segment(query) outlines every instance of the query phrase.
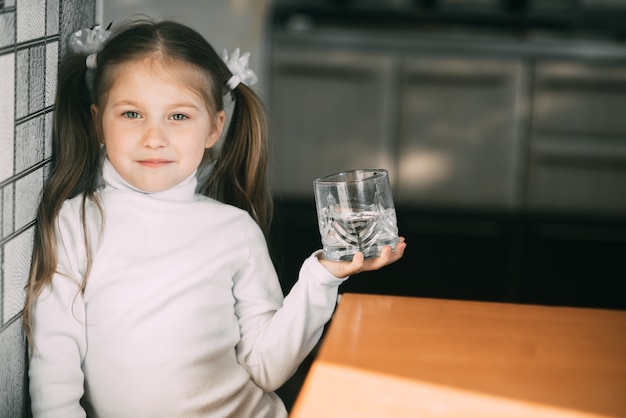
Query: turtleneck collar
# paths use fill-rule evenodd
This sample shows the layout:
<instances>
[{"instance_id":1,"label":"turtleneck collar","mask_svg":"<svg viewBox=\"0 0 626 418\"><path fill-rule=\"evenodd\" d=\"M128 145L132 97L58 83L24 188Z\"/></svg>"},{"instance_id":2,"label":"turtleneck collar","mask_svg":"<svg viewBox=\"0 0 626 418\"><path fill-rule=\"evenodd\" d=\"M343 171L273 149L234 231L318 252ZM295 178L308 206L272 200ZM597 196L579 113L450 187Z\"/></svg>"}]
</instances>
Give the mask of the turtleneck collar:
<instances>
[{"instance_id":1,"label":"turtleneck collar","mask_svg":"<svg viewBox=\"0 0 626 418\"><path fill-rule=\"evenodd\" d=\"M193 200L197 183L196 172L193 173L187 178L180 183L166 190L158 192L146 192L131 185L122 178L105 156L103 163L102 176L104 183L104 190L122 190L133 191L159 200L176 201L184 201Z\"/></svg>"}]
</instances>

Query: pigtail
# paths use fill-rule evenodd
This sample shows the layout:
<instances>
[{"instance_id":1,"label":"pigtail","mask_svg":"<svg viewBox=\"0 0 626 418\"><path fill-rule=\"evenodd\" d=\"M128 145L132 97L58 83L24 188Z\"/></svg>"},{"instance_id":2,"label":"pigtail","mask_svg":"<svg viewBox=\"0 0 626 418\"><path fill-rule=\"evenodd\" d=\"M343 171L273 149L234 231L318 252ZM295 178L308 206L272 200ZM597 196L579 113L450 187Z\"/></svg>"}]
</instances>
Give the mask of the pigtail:
<instances>
[{"instance_id":1,"label":"pigtail","mask_svg":"<svg viewBox=\"0 0 626 418\"><path fill-rule=\"evenodd\" d=\"M63 196L63 200L74 197L85 192L90 193L94 192L99 171L100 153L100 147L98 143L90 109L92 102L86 82L85 56L75 55L66 60L60 70L60 75L55 107L55 121L54 128L52 169L50 177L50 187Z\"/></svg>"},{"instance_id":2,"label":"pigtail","mask_svg":"<svg viewBox=\"0 0 626 418\"><path fill-rule=\"evenodd\" d=\"M257 95L250 88L240 83L232 92L235 98L235 102L231 119L222 147L207 181L201 188L202 193L213 197L225 203L233 205L248 211L268 237L272 216L273 207L271 196L268 190L266 176L268 157L268 135L267 122L263 106Z\"/></svg>"},{"instance_id":3,"label":"pigtail","mask_svg":"<svg viewBox=\"0 0 626 418\"><path fill-rule=\"evenodd\" d=\"M56 222L64 200L83 194L83 226L86 202L90 199L96 201L94 194L99 171L100 148L95 138L90 109L91 102L90 94L85 81L86 69L84 56L77 55L68 57L60 67L54 113L52 155L49 176L44 187L37 213L34 234L33 252L29 280L26 287L27 295L23 315L25 332L32 347L32 321L31 308L44 287L51 283L58 261L56 234ZM85 246L87 241L85 234Z\"/></svg>"}]
</instances>

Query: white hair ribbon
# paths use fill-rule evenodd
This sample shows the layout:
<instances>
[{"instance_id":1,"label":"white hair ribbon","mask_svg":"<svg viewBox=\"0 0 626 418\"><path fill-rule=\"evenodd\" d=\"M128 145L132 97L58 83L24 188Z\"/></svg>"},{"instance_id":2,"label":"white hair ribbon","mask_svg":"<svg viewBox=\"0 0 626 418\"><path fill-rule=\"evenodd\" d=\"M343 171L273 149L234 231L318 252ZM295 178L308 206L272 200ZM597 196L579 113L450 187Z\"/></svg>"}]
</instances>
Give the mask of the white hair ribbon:
<instances>
[{"instance_id":1,"label":"white hair ribbon","mask_svg":"<svg viewBox=\"0 0 626 418\"><path fill-rule=\"evenodd\" d=\"M72 52L88 55L96 53L100 51L111 34L110 30L102 28L100 25L96 25L92 29L86 28L80 29L72 34L69 39L69 45Z\"/></svg>"},{"instance_id":2,"label":"white hair ribbon","mask_svg":"<svg viewBox=\"0 0 626 418\"><path fill-rule=\"evenodd\" d=\"M226 64L233 75L231 77L226 83L226 84L230 91L234 90L240 82L247 86L250 86L258 81L256 74L248 67L249 63L250 53L246 52L240 55L240 49L236 48L229 58L227 50L224 50L222 54L222 59Z\"/></svg>"}]
</instances>

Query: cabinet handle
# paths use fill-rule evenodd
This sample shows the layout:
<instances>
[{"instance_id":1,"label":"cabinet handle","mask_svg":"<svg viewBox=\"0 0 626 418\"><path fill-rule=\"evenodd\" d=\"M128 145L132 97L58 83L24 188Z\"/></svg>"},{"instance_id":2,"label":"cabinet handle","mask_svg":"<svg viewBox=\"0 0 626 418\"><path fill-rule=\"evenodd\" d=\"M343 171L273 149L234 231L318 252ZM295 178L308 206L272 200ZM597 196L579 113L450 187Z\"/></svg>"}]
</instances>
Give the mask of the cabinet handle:
<instances>
[{"instance_id":1,"label":"cabinet handle","mask_svg":"<svg viewBox=\"0 0 626 418\"><path fill-rule=\"evenodd\" d=\"M498 87L507 83L508 75L500 74L437 74L429 72L413 72L405 75L403 79L404 83L414 85L422 85L426 84L433 85L469 87Z\"/></svg>"},{"instance_id":2,"label":"cabinet handle","mask_svg":"<svg viewBox=\"0 0 626 418\"><path fill-rule=\"evenodd\" d=\"M366 81L375 78L376 73L368 69L325 66L290 64L283 64L276 67L276 70L279 76L283 76L305 78L313 78L317 79L324 78L358 81Z\"/></svg>"},{"instance_id":3,"label":"cabinet handle","mask_svg":"<svg viewBox=\"0 0 626 418\"><path fill-rule=\"evenodd\" d=\"M576 77L570 77L566 78L547 78L538 80L538 87L546 90L555 91L576 91L584 93L592 92L622 94L626 91L626 80L593 79Z\"/></svg>"},{"instance_id":4,"label":"cabinet handle","mask_svg":"<svg viewBox=\"0 0 626 418\"><path fill-rule=\"evenodd\" d=\"M615 152L610 153L606 151L590 150L541 150L536 149L534 153L535 157L542 165L556 167L560 166L593 169L603 169L626 170L626 152L619 153Z\"/></svg>"}]
</instances>

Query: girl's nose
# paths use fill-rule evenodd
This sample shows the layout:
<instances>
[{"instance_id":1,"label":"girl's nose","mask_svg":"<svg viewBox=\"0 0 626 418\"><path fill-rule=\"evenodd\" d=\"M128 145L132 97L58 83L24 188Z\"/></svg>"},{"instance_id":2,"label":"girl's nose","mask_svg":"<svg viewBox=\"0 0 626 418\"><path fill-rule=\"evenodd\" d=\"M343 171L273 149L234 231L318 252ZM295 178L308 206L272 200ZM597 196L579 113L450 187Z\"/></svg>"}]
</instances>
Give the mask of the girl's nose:
<instances>
[{"instance_id":1,"label":"girl's nose","mask_svg":"<svg viewBox=\"0 0 626 418\"><path fill-rule=\"evenodd\" d=\"M167 136L164 127L157 121L153 122L148 125L143 137L143 145L146 147L155 149L165 147L168 143Z\"/></svg>"}]
</instances>

